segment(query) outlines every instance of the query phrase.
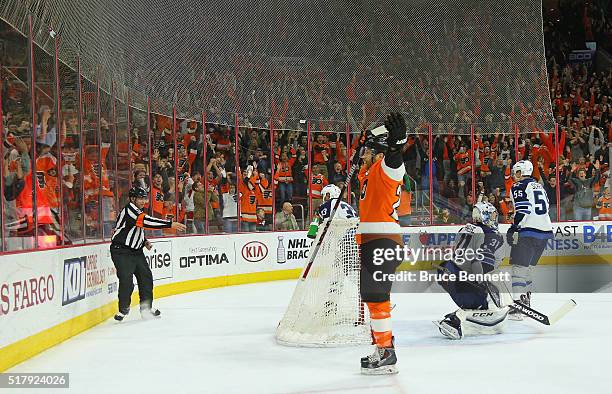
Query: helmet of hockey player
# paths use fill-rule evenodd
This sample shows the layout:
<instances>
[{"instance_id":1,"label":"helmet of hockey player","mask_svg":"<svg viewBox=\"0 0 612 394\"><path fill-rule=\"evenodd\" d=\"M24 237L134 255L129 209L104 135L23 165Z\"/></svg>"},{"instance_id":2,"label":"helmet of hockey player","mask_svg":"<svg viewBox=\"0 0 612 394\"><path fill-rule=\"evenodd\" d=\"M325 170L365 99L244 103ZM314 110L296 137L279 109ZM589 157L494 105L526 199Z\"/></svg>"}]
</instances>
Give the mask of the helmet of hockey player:
<instances>
[{"instance_id":1,"label":"helmet of hockey player","mask_svg":"<svg viewBox=\"0 0 612 394\"><path fill-rule=\"evenodd\" d=\"M512 174L514 174L519 171L521 172L521 176L528 176L532 175L533 169L533 165L531 161L525 160L520 160L513 165L512 170Z\"/></svg>"},{"instance_id":2,"label":"helmet of hockey player","mask_svg":"<svg viewBox=\"0 0 612 394\"><path fill-rule=\"evenodd\" d=\"M376 136L372 134L368 130L366 138L365 147L371 150L373 155L380 153L385 153L388 147L387 140L387 134L384 134Z\"/></svg>"},{"instance_id":3,"label":"helmet of hockey player","mask_svg":"<svg viewBox=\"0 0 612 394\"><path fill-rule=\"evenodd\" d=\"M133 186L129 191L129 197L132 198L132 197L139 198L146 198L148 194L146 190L143 188L139 186Z\"/></svg>"},{"instance_id":4,"label":"helmet of hockey player","mask_svg":"<svg viewBox=\"0 0 612 394\"><path fill-rule=\"evenodd\" d=\"M333 199L338 198L340 197L341 191L337 186L333 184L329 184L322 189L321 194L323 198L324 202L326 199L326 194L329 194L329 199Z\"/></svg>"},{"instance_id":5,"label":"helmet of hockey player","mask_svg":"<svg viewBox=\"0 0 612 394\"><path fill-rule=\"evenodd\" d=\"M496 208L491 204L487 202L479 202L473 207L472 217L473 221L480 223L492 228L497 228L498 224L497 220L498 218L498 214Z\"/></svg>"}]
</instances>

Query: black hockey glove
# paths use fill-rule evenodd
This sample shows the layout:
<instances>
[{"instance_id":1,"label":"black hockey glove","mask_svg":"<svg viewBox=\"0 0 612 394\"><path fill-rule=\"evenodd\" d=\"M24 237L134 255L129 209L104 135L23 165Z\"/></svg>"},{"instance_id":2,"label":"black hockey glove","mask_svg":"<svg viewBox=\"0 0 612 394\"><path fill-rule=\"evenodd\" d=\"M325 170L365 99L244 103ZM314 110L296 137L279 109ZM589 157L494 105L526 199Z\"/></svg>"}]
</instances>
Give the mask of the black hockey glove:
<instances>
[{"instance_id":1,"label":"black hockey glove","mask_svg":"<svg viewBox=\"0 0 612 394\"><path fill-rule=\"evenodd\" d=\"M401 113L398 112L394 113L390 113L387 118L385 122L385 127L388 131L388 135L387 140L389 150L392 152L400 150L407 140L406 133L406 126L405 121Z\"/></svg>"},{"instance_id":2,"label":"black hockey glove","mask_svg":"<svg viewBox=\"0 0 612 394\"><path fill-rule=\"evenodd\" d=\"M516 226L512 225L508 230L508 231L506 234L506 239L509 245L511 246L515 245L515 234L516 234L518 230Z\"/></svg>"}]
</instances>

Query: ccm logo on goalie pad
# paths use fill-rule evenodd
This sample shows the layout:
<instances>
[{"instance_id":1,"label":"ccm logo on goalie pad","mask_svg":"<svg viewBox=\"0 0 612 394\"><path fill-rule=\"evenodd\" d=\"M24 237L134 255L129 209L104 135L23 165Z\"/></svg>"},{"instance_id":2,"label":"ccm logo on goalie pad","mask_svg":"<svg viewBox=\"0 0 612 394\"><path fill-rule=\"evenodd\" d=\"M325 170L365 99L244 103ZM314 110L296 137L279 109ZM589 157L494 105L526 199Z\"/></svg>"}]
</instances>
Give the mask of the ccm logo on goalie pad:
<instances>
[{"instance_id":1,"label":"ccm logo on goalie pad","mask_svg":"<svg viewBox=\"0 0 612 394\"><path fill-rule=\"evenodd\" d=\"M488 317L493 316L493 313L491 312L482 312L478 313L472 313L472 316L475 317Z\"/></svg>"}]
</instances>

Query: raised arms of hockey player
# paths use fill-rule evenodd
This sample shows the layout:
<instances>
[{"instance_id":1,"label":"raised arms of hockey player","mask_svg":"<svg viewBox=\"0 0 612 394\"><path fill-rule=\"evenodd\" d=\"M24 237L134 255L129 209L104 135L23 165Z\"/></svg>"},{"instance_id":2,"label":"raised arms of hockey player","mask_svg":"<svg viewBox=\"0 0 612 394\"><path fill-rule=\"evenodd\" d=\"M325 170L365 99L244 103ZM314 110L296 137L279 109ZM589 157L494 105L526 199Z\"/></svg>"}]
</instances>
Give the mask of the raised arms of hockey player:
<instances>
[{"instance_id":1,"label":"raised arms of hockey player","mask_svg":"<svg viewBox=\"0 0 612 394\"><path fill-rule=\"evenodd\" d=\"M400 113L390 113L385 123L385 127L389 132L387 140L388 146L384 159L385 166L391 169L403 169L404 166L402 154L402 147L407 141L405 120ZM401 170L401 178L404 174L404 170Z\"/></svg>"}]
</instances>

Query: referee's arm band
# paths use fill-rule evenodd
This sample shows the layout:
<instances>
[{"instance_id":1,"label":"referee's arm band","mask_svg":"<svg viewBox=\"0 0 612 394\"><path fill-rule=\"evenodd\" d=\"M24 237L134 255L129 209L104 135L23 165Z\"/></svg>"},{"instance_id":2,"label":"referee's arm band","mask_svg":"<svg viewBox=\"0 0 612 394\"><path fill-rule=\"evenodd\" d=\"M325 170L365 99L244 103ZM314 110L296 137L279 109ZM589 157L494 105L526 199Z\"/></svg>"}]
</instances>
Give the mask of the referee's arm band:
<instances>
[{"instance_id":1,"label":"referee's arm band","mask_svg":"<svg viewBox=\"0 0 612 394\"><path fill-rule=\"evenodd\" d=\"M141 213L138 217L136 221L136 226L147 229L156 229L171 228L172 222L168 220L157 218Z\"/></svg>"}]
</instances>

